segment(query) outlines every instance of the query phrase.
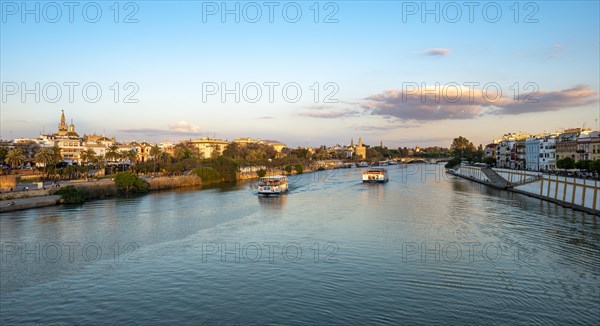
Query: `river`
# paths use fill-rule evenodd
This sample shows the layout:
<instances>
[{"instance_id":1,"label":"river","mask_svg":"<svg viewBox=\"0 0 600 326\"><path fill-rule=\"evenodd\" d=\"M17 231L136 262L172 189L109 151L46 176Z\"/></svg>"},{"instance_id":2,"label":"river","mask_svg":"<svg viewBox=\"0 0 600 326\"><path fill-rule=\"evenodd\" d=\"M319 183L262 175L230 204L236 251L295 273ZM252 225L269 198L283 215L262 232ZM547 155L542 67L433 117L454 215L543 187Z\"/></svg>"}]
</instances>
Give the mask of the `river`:
<instances>
[{"instance_id":1,"label":"river","mask_svg":"<svg viewBox=\"0 0 600 326\"><path fill-rule=\"evenodd\" d=\"M479 184L445 175L441 165L388 166L391 181L385 184L361 184L360 169L323 171L290 178L290 194L266 199L255 195L255 182L205 188L152 193L147 195L94 201L74 206L57 206L0 214L0 323L131 324L327 324L513 324L518 323L561 324L593 324L600 320L600 233L597 217L522 195L491 189Z\"/></svg>"}]
</instances>

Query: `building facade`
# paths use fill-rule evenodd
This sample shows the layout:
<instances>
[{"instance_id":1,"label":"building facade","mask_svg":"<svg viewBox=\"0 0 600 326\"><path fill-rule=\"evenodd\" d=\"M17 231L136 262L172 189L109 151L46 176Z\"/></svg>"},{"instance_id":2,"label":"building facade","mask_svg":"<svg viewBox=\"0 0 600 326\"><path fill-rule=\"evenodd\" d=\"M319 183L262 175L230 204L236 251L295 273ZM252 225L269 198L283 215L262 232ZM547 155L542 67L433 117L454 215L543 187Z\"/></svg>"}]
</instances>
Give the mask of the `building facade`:
<instances>
[{"instance_id":1,"label":"building facade","mask_svg":"<svg viewBox=\"0 0 600 326\"><path fill-rule=\"evenodd\" d=\"M566 130L557 137L556 146L556 160L567 158L570 158L577 162L578 156L578 149L577 140L581 132L580 128L575 129L570 129Z\"/></svg>"},{"instance_id":2,"label":"building facade","mask_svg":"<svg viewBox=\"0 0 600 326\"><path fill-rule=\"evenodd\" d=\"M229 142L217 139L205 137L203 138L190 141L190 144L198 149L199 155L203 158L210 158L216 156L221 155L229 143Z\"/></svg>"}]
</instances>

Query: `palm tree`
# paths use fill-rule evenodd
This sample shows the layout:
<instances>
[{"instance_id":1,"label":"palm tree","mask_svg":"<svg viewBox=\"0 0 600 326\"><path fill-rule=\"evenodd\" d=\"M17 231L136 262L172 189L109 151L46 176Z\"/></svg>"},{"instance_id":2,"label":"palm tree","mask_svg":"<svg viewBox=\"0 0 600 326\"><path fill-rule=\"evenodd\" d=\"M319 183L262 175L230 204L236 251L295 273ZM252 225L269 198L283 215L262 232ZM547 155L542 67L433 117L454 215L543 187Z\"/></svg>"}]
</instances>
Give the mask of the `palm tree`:
<instances>
[{"instance_id":1,"label":"palm tree","mask_svg":"<svg viewBox=\"0 0 600 326\"><path fill-rule=\"evenodd\" d=\"M13 169L16 166L20 166L24 163L24 159L25 159L24 155L20 148L16 148L9 151L6 156L5 160L12 165Z\"/></svg>"},{"instance_id":2,"label":"palm tree","mask_svg":"<svg viewBox=\"0 0 600 326\"><path fill-rule=\"evenodd\" d=\"M116 145L114 144L110 146L106 152L105 156L108 160L112 160L114 161L119 159L121 155L120 154L119 147Z\"/></svg>"},{"instance_id":3,"label":"palm tree","mask_svg":"<svg viewBox=\"0 0 600 326\"><path fill-rule=\"evenodd\" d=\"M61 153L61 149L58 145L54 145L51 149L53 157L52 163L54 163L54 164L59 162L62 161L63 158Z\"/></svg>"},{"instance_id":4,"label":"palm tree","mask_svg":"<svg viewBox=\"0 0 600 326\"><path fill-rule=\"evenodd\" d=\"M155 175L156 173L156 163L157 159L161 156L162 152L161 148L157 145L155 145L151 147L150 152L151 157L152 155L153 163L153 169Z\"/></svg>"},{"instance_id":5,"label":"palm tree","mask_svg":"<svg viewBox=\"0 0 600 326\"><path fill-rule=\"evenodd\" d=\"M81 155L81 160L86 163L93 162L96 156L96 153L94 149L90 148L88 148L88 149L82 152Z\"/></svg>"},{"instance_id":6,"label":"palm tree","mask_svg":"<svg viewBox=\"0 0 600 326\"><path fill-rule=\"evenodd\" d=\"M48 178L49 165L53 164L54 162L54 154L51 149L46 148L42 148L35 156L35 160L37 164L38 163L44 164L44 169L46 173L46 178Z\"/></svg>"},{"instance_id":7,"label":"palm tree","mask_svg":"<svg viewBox=\"0 0 600 326\"><path fill-rule=\"evenodd\" d=\"M134 149L127 151L122 153L121 156L122 159L129 161L130 165L132 168L133 170L133 163L134 165L137 159L137 153ZM123 166L123 170L124 172L124 168Z\"/></svg>"}]
</instances>

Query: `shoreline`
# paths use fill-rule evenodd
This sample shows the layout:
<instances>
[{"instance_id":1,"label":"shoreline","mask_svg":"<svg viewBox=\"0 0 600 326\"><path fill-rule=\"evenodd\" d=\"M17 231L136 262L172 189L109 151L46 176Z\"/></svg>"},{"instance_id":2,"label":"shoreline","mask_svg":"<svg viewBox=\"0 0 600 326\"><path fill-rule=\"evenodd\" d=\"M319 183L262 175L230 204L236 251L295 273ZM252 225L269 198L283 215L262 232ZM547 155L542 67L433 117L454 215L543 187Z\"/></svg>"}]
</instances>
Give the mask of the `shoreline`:
<instances>
[{"instance_id":1,"label":"shoreline","mask_svg":"<svg viewBox=\"0 0 600 326\"><path fill-rule=\"evenodd\" d=\"M59 205L63 204L61 196L53 194L61 188L52 188L48 189L37 189L2 194L11 198L0 200L0 214L14 211ZM149 186L149 192L171 191L170 190L205 186L227 184L223 182L203 183L200 178L194 175L178 176L141 177ZM86 202L89 201L118 197L116 187L113 181L105 179L106 180L85 181L75 184L70 184L66 186L73 186L78 189L93 188L99 191L103 195L97 195L86 198ZM249 182L247 181L258 179L257 173L238 173L236 182ZM301 174L310 174L318 170L307 169Z\"/></svg>"}]
</instances>

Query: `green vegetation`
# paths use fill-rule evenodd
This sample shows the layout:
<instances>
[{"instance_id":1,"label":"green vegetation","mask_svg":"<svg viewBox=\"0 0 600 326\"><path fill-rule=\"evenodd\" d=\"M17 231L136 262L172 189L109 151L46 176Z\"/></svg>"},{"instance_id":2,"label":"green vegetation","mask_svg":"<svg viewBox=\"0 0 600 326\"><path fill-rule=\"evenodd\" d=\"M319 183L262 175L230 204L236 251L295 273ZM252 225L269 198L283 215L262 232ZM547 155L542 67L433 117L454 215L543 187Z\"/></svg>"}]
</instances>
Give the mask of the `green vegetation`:
<instances>
[{"instance_id":1,"label":"green vegetation","mask_svg":"<svg viewBox=\"0 0 600 326\"><path fill-rule=\"evenodd\" d=\"M287 174L291 174L291 173L293 169L291 165L286 165L284 168L284 169Z\"/></svg>"},{"instance_id":2,"label":"green vegetation","mask_svg":"<svg viewBox=\"0 0 600 326\"><path fill-rule=\"evenodd\" d=\"M453 158L445 164L445 168L449 169L455 167L455 166L460 164L461 163L461 159L459 158Z\"/></svg>"},{"instance_id":3,"label":"green vegetation","mask_svg":"<svg viewBox=\"0 0 600 326\"><path fill-rule=\"evenodd\" d=\"M115 184L119 192L126 193L147 193L149 188L148 184L143 181L140 177L132 173L128 172L118 172L114 178Z\"/></svg>"},{"instance_id":4,"label":"green vegetation","mask_svg":"<svg viewBox=\"0 0 600 326\"><path fill-rule=\"evenodd\" d=\"M304 170L303 166L301 164L297 164L295 167L295 170L297 174L302 174Z\"/></svg>"},{"instance_id":5,"label":"green vegetation","mask_svg":"<svg viewBox=\"0 0 600 326\"><path fill-rule=\"evenodd\" d=\"M497 162L496 159L497 158L490 157L486 157L482 159L483 163L487 164L491 166L495 166Z\"/></svg>"},{"instance_id":6,"label":"green vegetation","mask_svg":"<svg viewBox=\"0 0 600 326\"><path fill-rule=\"evenodd\" d=\"M203 166L199 166L193 169L194 174L201 178L202 182L205 184L225 182L235 182L237 179L237 172L238 168L236 163L232 160L228 158L222 157L218 157L210 160L205 160L205 164Z\"/></svg>"},{"instance_id":7,"label":"green vegetation","mask_svg":"<svg viewBox=\"0 0 600 326\"><path fill-rule=\"evenodd\" d=\"M264 177L266 175L267 171L263 169L258 169L260 170L256 171L257 176L260 178Z\"/></svg>"},{"instance_id":8,"label":"green vegetation","mask_svg":"<svg viewBox=\"0 0 600 326\"><path fill-rule=\"evenodd\" d=\"M0 163L4 161L7 155L8 151L8 149L4 147L0 147Z\"/></svg>"},{"instance_id":9,"label":"green vegetation","mask_svg":"<svg viewBox=\"0 0 600 326\"><path fill-rule=\"evenodd\" d=\"M454 138L450 148L450 154L455 158L459 158L464 159L469 162L482 162L484 158L484 150L481 144L476 148L473 143L466 138L461 136L457 137L459 138Z\"/></svg>"},{"instance_id":10,"label":"green vegetation","mask_svg":"<svg viewBox=\"0 0 600 326\"><path fill-rule=\"evenodd\" d=\"M17 148L11 150L7 152L5 160L13 167L21 166L24 162L25 157L21 149Z\"/></svg>"},{"instance_id":11,"label":"green vegetation","mask_svg":"<svg viewBox=\"0 0 600 326\"><path fill-rule=\"evenodd\" d=\"M78 189L73 186L67 186L60 189L56 192L56 194L61 196L62 200L67 204L80 204L85 202L85 197L83 193Z\"/></svg>"},{"instance_id":12,"label":"green vegetation","mask_svg":"<svg viewBox=\"0 0 600 326\"><path fill-rule=\"evenodd\" d=\"M200 178L204 184L217 183L221 182L222 178L217 170L211 167L198 167L193 170L193 173L199 177L201 177Z\"/></svg>"},{"instance_id":13,"label":"green vegetation","mask_svg":"<svg viewBox=\"0 0 600 326\"><path fill-rule=\"evenodd\" d=\"M575 162L572 158L566 157L568 158L565 158L557 160L556 164L557 168L562 169L574 169L575 167Z\"/></svg>"}]
</instances>

